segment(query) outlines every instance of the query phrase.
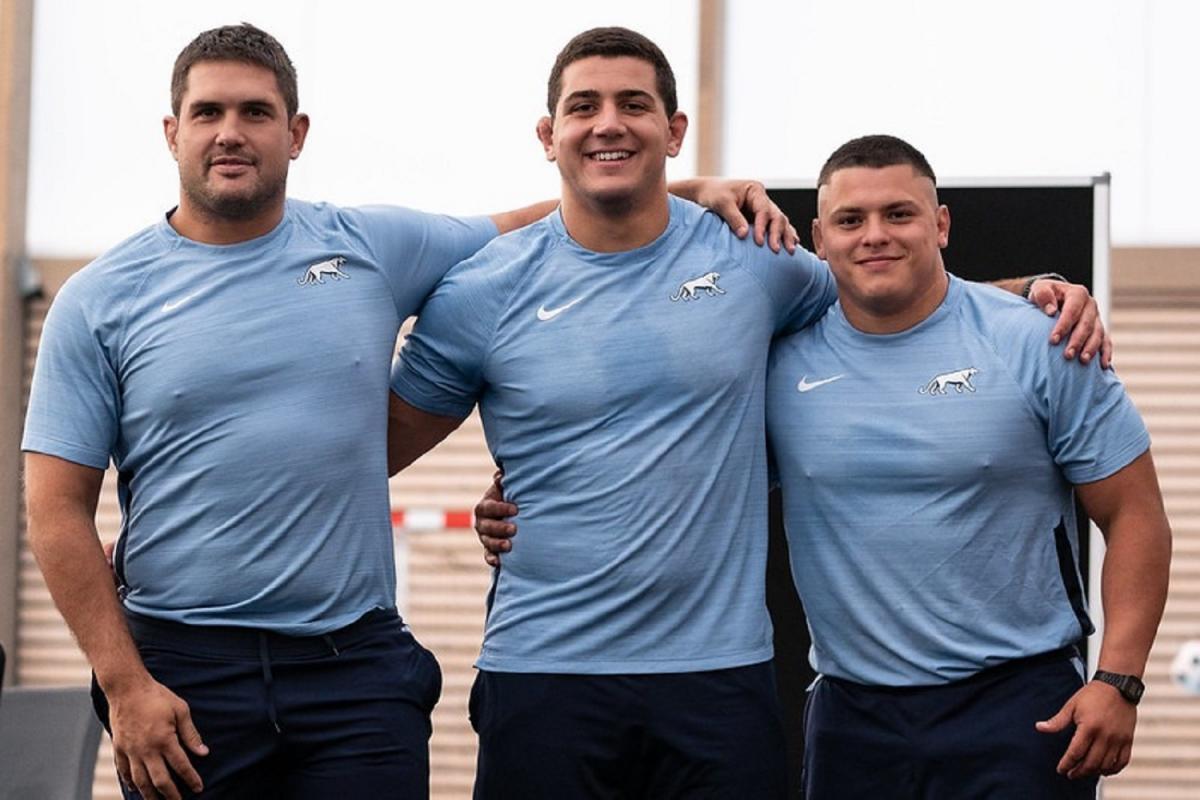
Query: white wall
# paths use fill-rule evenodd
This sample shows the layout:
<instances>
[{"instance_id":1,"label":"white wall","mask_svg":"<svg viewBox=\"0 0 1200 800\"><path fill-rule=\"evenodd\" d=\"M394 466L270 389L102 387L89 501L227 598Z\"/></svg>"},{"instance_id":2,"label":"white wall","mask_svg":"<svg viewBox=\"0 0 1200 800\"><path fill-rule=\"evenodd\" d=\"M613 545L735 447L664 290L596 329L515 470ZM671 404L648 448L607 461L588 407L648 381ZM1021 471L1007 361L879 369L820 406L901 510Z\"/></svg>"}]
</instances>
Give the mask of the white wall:
<instances>
[{"instance_id":1,"label":"white wall","mask_svg":"<svg viewBox=\"0 0 1200 800\"><path fill-rule=\"evenodd\" d=\"M681 108L695 112L697 4L694 0L613 0L600 9L547 0L420 3L212 0L204 2L37 0L28 243L32 255L40 257L94 255L149 222L176 201L175 170L160 136L171 65L178 50L199 30L245 19L271 31L286 45L299 69L301 104L314 120L305 155L292 167L292 195L344 203L393 202L458 213L488 212L557 194L557 172L545 162L531 130L542 109L546 75L556 52L572 34L592 25L622 24L645 32L665 49L679 76ZM892 132L913 140L943 177L1083 175L1112 172L1113 240L1118 245L1200 245L1200 221L1193 189L1200 184L1200 159L1197 155L1200 4L1187 0L860 0L853 4L799 0L728 0L726 173L771 178L811 178L834 146L862 132ZM685 176L694 170L694 149L686 147L670 174Z\"/></svg>"},{"instance_id":2,"label":"white wall","mask_svg":"<svg viewBox=\"0 0 1200 800\"><path fill-rule=\"evenodd\" d=\"M784 178L813 178L825 157L840 143L859 134L887 132L902 136L924 151L940 176L1058 176L1112 172L1112 235L1114 244L1200 245L1200 218L1195 197L1199 183L1197 81L1200 77L1200 50L1194 38L1200 27L1200 4L1187 0L907 0L859 0L852 4L795 0L739 0L730 3L725 171Z\"/></svg>"},{"instance_id":3,"label":"white wall","mask_svg":"<svg viewBox=\"0 0 1200 800\"><path fill-rule=\"evenodd\" d=\"M160 120L169 110L169 78L175 56L198 31L247 20L271 32L284 44L298 69L301 106L314 120L304 154L292 167L289 191L295 196L347 204L388 202L459 214L498 211L558 194L558 171L544 160L533 127L544 111L546 79L555 55L572 35L595 25L623 24L647 34L663 48L679 75L681 106L695 107L697 31L695 3L613 0L595 8L545 0L423 3L295 0L207 0L203 2L36 0L35 15L28 247L34 257L94 256L154 220L177 201L177 173L163 141ZM692 175L695 159L689 150L671 166L671 175Z\"/></svg>"}]
</instances>

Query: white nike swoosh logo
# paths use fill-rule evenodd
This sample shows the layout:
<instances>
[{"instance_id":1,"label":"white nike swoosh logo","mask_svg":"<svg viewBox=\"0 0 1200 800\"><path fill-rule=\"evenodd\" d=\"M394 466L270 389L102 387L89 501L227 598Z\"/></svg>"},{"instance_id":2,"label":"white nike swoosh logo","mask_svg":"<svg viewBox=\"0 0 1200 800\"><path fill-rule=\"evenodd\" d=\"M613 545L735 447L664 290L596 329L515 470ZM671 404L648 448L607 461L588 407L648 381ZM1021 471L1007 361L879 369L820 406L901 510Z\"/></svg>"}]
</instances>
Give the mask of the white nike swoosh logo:
<instances>
[{"instance_id":1,"label":"white nike swoosh logo","mask_svg":"<svg viewBox=\"0 0 1200 800\"><path fill-rule=\"evenodd\" d=\"M843 373L829 378L808 383L806 375L802 377L797 386L799 392L804 393L824 385L831 383L844 377Z\"/></svg>"},{"instance_id":2,"label":"white nike swoosh logo","mask_svg":"<svg viewBox=\"0 0 1200 800\"><path fill-rule=\"evenodd\" d=\"M164 302L162 306L161 311L165 313L172 311L187 303L199 295L204 290L199 290L177 300Z\"/></svg>"},{"instance_id":3,"label":"white nike swoosh logo","mask_svg":"<svg viewBox=\"0 0 1200 800\"><path fill-rule=\"evenodd\" d=\"M548 321L553 319L582 300L584 296L581 296L555 309L547 309L544 304L537 309L537 318L542 321Z\"/></svg>"}]
</instances>

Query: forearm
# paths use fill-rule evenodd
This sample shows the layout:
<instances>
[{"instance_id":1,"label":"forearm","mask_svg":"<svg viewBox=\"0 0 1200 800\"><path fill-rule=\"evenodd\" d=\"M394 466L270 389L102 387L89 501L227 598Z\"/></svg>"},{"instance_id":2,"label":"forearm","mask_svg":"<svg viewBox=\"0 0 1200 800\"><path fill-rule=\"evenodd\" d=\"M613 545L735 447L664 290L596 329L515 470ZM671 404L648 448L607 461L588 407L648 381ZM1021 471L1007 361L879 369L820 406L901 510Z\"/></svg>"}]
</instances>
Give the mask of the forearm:
<instances>
[{"instance_id":1,"label":"forearm","mask_svg":"<svg viewBox=\"0 0 1200 800\"><path fill-rule=\"evenodd\" d=\"M149 678L128 630L114 584L111 570L106 560L92 520L80 514L65 512L31 514L29 535L32 549L53 599L91 665L102 688L107 692L115 692Z\"/></svg>"},{"instance_id":2,"label":"forearm","mask_svg":"<svg viewBox=\"0 0 1200 800\"><path fill-rule=\"evenodd\" d=\"M388 452L388 475L393 476L408 466L439 443L460 426L464 418L458 418L431 414L420 410L402 400L392 392L389 401Z\"/></svg>"},{"instance_id":3,"label":"forearm","mask_svg":"<svg viewBox=\"0 0 1200 800\"><path fill-rule=\"evenodd\" d=\"M1120 514L1107 528L1108 544L1103 566L1101 591L1104 614L1104 630L1098 662L1100 669L1122 674L1143 675L1147 659L1161 619L1167 594L1171 548L1170 532L1164 515L1147 515L1131 510Z\"/></svg>"},{"instance_id":4,"label":"forearm","mask_svg":"<svg viewBox=\"0 0 1200 800\"><path fill-rule=\"evenodd\" d=\"M1025 286L1028 280L1028 276L1024 277L1005 278L991 281L991 285L995 286L1005 291L1018 295L1022 295Z\"/></svg>"},{"instance_id":5,"label":"forearm","mask_svg":"<svg viewBox=\"0 0 1200 800\"><path fill-rule=\"evenodd\" d=\"M519 209L493 214L490 217L501 234L507 233L530 224L550 214L560 202L556 199L539 202Z\"/></svg>"}]
</instances>

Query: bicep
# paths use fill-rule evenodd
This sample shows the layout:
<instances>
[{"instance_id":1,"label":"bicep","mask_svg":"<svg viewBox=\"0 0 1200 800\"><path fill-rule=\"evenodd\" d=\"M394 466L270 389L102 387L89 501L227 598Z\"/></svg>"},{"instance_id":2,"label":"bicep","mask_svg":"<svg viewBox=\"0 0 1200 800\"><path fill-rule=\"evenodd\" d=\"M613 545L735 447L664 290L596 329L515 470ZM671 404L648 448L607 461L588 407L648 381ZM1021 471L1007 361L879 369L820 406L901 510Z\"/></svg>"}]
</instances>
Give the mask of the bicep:
<instances>
[{"instance_id":1,"label":"bicep","mask_svg":"<svg viewBox=\"0 0 1200 800\"><path fill-rule=\"evenodd\" d=\"M393 392L390 396L388 436L388 455L389 475L393 475L408 466L439 443L460 426L465 417L437 415L419 409L403 400Z\"/></svg>"},{"instance_id":2,"label":"bicep","mask_svg":"<svg viewBox=\"0 0 1200 800\"><path fill-rule=\"evenodd\" d=\"M82 516L90 520L94 518L105 471L55 456L36 452L27 452L25 456L25 471L26 501L32 529L38 528L41 521L62 514L72 514Z\"/></svg>"},{"instance_id":3,"label":"bicep","mask_svg":"<svg viewBox=\"0 0 1200 800\"><path fill-rule=\"evenodd\" d=\"M1156 522L1165 517L1161 494L1151 453L1148 449L1130 463L1112 475L1098 481L1076 485L1075 490L1088 515L1105 533L1113 522L1122 517Z\"/></svg>"}]
</instances>

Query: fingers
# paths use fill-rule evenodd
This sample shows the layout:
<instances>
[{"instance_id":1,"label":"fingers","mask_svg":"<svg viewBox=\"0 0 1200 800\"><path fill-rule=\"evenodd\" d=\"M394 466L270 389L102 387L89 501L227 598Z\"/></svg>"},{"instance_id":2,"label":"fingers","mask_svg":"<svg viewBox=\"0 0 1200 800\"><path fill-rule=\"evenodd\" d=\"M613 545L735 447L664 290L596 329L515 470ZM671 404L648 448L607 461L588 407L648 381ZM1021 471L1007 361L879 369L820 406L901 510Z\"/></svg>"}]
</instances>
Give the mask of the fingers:
<instances>
[{"instance_id":1,"label":"fingers","mask_svg":"<svg viewBox=\"0 0 1200 800\"><path fill-rule=\"evenodd\" d=\"M783 239L784 247L789 254L794 254L797 247L800 241L797 229L789 223Z\"/></svg>"},{"instance_id":2,"label":"fingers","mask_svg":"<svg viewBox=\"0 0 1200 800\"><path fill-rule=\"evenodd\" d=\"M1072 721L1071 704L1069 702L1052 717L1048 720L1035 722L1035 729L1042 733L1057 733L1065 729Z\"/></svg>"},{"instance_id":3,"label":"fingers","mask_svg":"<svg viewBox=\"0 0 1200 800\"><path fill-rule=\"evenodd\" d=\"M737 237L741 239L746 237L750 230L750 226L740 207L736 198L731 197L727 199L722 199L713 209L727 224ZM761 242L756 231L756 241Z\"/></svg>"},{"instance_id":4,"label":"fingers","mask_svg":"<svg viewBox=\"0 0 1200 800\"><path fill-rule=\"evenodd\" d=\"M1105 369L1110 369L1114 366L1112 362L1114 351L1114 344L1111 335L1105 329L1103 340L1101 347L1101 366Z\"/></svg>"},{"instance_id":5,"label":"fingers","mask_svg":"<svg viewBox=\"0 0 1200 800\"><path fill-rule=\"evenodd\" d=\"M113 751L114 763L119 780L124 787L132 789L135 785L132 775L130 762L127 756L118 748L114 747Z\"/></svg>"},{"instance_id":6,"label":"fingers","mask_svg":"<svg viewBox=\"0 0 1200 800\"><path fill-rule=\"evenodd\" d=\"M201 736L190 715L190 709L181 699L176 714L176 722L178 741L191 752L200 756L208 755L208 748L203 742ZM191 764L186 752L175 742L166 750L166 758L171 768L195 794L203 790L202 780Z\"/></svg>"},{"instance_id":7,"label":"fingers","mask_svg":"<svg viewBox=\"0 0 1200 800\"><path fill-rule=\"evenodd\" d=\"M1064 352L1064 357L1069 359L1078 356L1083 363L1089 362L1099 348L1099 338L1089 351L1087 347L1099 323L1099 312L1097 304L1088 296L1080 298L1073 298L1069 295L1064 301L1059 323L1061 325L1071 309L1077 308L1078 320L1070 331L1070 337ZM1078 307L1074 304L1078 300Z\"/></svg>"},{"instance_id":8,"label":"fingers","mask_svg":"<svg viewBox=\"0 0 1200 800\"><path fill-rule=\"evenodd\" d=\"M1071 777L1083 761L1091 747L1092 741L1091 735L1082 729L1078 727L1056 769L1058 773Z\"/></svg>"},{"instance_id":9,"label":"fingers","mask_svg":"<svg viewBox=\"0 0 1200 800\"><path fill-rule=\"evenodd\" d=\"M1029 300L1040 308L1049 316L1055 315L1058 311L1060 303L1060 291L1068 284L1044 279L1039 279L1032 284L1029 293Z\"/></svg>"},{"instance_id":10,"label":"fingers","mask_svg":"<svg viewBox=\"0 0 1200 800\"><path fill-rule=\"evenodd\" d=\"M155 789L154 784L149 774L140 761L131 761L131 782L143 799L144 800L159 800L159 795Z\"/></svg>"}]
</instances>

